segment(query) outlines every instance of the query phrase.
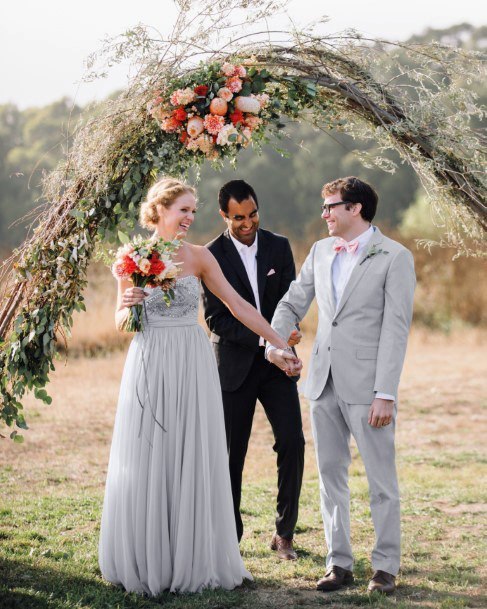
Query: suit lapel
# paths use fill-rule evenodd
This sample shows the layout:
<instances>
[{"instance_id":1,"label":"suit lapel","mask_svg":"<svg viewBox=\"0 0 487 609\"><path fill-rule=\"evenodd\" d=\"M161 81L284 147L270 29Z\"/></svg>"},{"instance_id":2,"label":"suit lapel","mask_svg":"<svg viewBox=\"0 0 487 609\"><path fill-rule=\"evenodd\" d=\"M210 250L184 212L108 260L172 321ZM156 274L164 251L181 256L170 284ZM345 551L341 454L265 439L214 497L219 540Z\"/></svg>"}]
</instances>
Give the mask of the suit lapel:
<instances>
[{"instance_id":1,"label":"suit lapel","mask_svg":"<svg viewBox=\"0 0 487 609\"><path fill-rule=\"evenodd\" d=\"M320 275L326 277L327 284L326 285L327 293L331 308L334 311L336 308L336 303L334 291L333 286L333 263L337 254L336 253L333 248L333 240L330 240L330 245L329 249L325 253L322 260L323 267L323 274L320 270Z\"/></svg>"},{"instance_id":2,"label":"suit lapel","mask_svg":"<svg viewBox=\"0 0 487 609\"><path fill-rule=\"evenodd\" d=\"M270 270L270 266L269 262L270 258L270 245L268 240L264 233L259 229L258 234L257 268L257 280L259 297L262 305L263 296L267 279L267 274Z\"/></svg>"},{"instance_id":3,"label":"suit lapel","mask_svg":"<svg viewBox=\"0 0 487 609\"><path fill-rule=\"evenodd\" d=\"M348 282L343 292L341 300L335 313L335 319L343 308L346 302L364 274L370 263L373 258L367 258L368 254L367 253L371 247L379 245L383 241L383 236L379 229L376 228L373 235L360 255L359 259L352 272Z\"/></svg>"},{"instance_id":4,"label":"suit lapel","mask_svg":"<svg viewBox=\"0 0 487 609\"><path fill-rule=\"evenodd\" d=\"M232 240L227 229L223 234L224 237L223 242L223 246L224 252L232 267L234 269L240 280L248 292L252 302L255 307L255 300L252 288L245 268L241 258Z\"/></svg>"}]
</instances>

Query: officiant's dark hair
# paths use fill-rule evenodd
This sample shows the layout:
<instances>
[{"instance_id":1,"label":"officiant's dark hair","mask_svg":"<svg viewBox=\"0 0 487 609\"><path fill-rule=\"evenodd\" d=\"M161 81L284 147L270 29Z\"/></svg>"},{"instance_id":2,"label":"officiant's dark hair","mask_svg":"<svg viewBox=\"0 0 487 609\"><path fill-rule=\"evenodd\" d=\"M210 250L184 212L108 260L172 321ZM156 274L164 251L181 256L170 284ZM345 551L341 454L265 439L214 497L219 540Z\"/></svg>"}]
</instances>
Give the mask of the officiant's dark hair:
<instances>
[{"instance_id":1,"label":"officiant's dark hair","mask_svg":"<svg viewBox=\"0 0 487 609\"><path fill-rule=\"evenodd\" d=\"M378 202L378 195L372 186L354 176L350 176L337 179L324 185L322 191L322 197L332 195L339 192L343 201L347 201L353 203L361 203L362 207L360 213L364 220L371 222L375 216Z\"/></svg>"},{"instance_id":2,"label":"officiant's dark hair","mask_svg":"<svg viewBox=\"0 0 487 609\"><path fill-rule=\"evenodd\" d=\"M253 198L258 209L259 205L258 200L255 192L251 185L250 185L243 180L233 180L226 183L220 188L218 201L220 209L225 213L228 213L228 206L230 198L234 199L239 203L250 197Z\"/></svg>"}]
</instances>

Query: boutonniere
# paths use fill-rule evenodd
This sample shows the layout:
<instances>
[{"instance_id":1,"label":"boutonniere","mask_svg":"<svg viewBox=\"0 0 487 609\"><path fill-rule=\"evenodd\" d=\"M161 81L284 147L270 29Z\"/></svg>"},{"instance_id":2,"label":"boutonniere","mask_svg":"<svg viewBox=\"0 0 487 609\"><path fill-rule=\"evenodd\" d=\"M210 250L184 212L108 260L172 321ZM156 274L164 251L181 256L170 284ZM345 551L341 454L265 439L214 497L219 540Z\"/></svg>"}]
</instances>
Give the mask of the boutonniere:
<instances>
[{"instance_id":1,"label":"boutonniere","mask_svg":"<svg viewBox=\"0 0 487 609\"><path fill-rule=\"evenodd\" d=\"M370 246L365 257L360 263L360 265L364 263L367 260L378 254L388 254L389 252L381 248L377 248L377 244L373 244L375 245Z\"/></svg>"}]
</instances>

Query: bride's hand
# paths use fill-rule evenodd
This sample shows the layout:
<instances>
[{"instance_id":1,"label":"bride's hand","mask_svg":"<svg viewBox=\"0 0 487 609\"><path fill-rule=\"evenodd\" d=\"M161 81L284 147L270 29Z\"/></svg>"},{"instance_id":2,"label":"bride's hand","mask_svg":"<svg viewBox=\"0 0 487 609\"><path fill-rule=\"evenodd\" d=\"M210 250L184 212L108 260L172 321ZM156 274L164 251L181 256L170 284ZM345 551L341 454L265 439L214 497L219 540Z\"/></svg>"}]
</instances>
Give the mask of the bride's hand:
<instances>
[{"instance_id":1,"label":"bride's hand","mask_svg":"<svg viewBox=\"0 0 487 609\"><path fill-rule=\"evenodd\" d=\"M289 376L295 376L299 374L302 368L302 363L300 359L296 357L293 353L287 350L279 349L274 349L269 351L268 360L278 367Z\"/></svg>"},{"instance_id":2,"label":"bride's hand","mask_svg":"<svg viewBox=\"0 0 487 609\"><path fill-rule=\"evenodd\" d=\"M130 307L141 303L147 297L143 289L138 287L130 287L125 290L122 296L122 307Z\"/></svg>"}]
</instances>

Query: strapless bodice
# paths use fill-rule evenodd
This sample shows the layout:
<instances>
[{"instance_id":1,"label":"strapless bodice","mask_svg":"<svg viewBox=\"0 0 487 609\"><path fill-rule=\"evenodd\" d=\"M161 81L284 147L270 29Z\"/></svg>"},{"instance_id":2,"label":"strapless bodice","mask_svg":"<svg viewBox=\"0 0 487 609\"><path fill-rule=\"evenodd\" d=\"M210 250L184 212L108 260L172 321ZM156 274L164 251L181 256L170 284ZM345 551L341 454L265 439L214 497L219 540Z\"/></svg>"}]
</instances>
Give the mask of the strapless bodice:
<instances>
[{"instance_id":1,"label":"strapless bodice","mask_svg":"<svg viewBox=\"0 0 487 609\"><path fill-rule=\"evenodd\" d=\"M199 297L199 281L197 277L193 275L189 275L178 279L177 278L174 290L175 297L170 302L169 307L164 300L162 290L158 287L150 289L150 293L145 300L144 315L147 327L161 327L175 325L197 324Z\"/></svg>"}]
</instances>

